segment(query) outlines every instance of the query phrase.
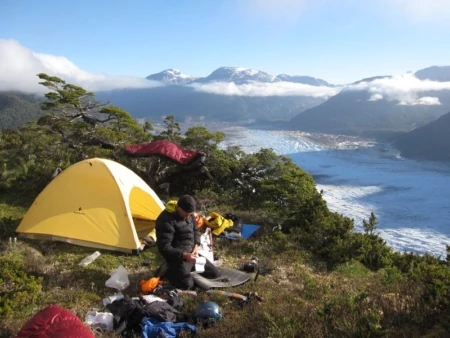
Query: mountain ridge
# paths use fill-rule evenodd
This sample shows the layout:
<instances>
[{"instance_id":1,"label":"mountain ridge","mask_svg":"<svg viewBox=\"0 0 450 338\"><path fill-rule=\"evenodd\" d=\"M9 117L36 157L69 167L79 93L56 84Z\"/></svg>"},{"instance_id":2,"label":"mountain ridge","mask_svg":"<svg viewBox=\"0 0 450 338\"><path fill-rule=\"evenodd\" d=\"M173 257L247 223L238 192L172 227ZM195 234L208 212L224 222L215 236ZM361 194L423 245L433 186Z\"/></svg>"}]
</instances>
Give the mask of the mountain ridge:
<instances>
[{"instance_id":1,"label":"mountain ridge","mask_svg":"<svg viewBox=\"0 0 450 338\"><path fill-rule=\"evenodd\" d=\"M354 88L350 87L341 91L336 95L331 97L326 101L317 106L301 112L292 118L284 127L291 129L323 133L361 135L403 132L407 132L432 122L450 110L450 89L446 89L431 91L424 90L416 93L417 97L415 101L407 103L385 96L376 90L380 89L376 85L373 92L367 87L358 85L382 79L393 79L393 76L386 75L372 77L353 82ZM427 79L438 82L450 82L450 67L443 67L433 66L416 71L413 75L422 80Z\"/></svg>"},{"instance_id":2,"label":"mountain ridge","mask_svg":"<svg viewBox=\"0 0 450 338\"><path fill-rule=\"evenodd\" d=\"M432 122L423 126L417 128L396 138L394 144L400 151L400 155L407 158L422 160L443 161L450 162L450 133L448 132L450 129L450 111Z\"/></svg>"},{"instance_id":3,"label":"mountain ridge","mask_svg":"<svg viewBox=\"0 0 450 338\"><path fill-rule=\"evenodd\" d=\"M145 77L146 79L158 81L168 84L186 84L201 83L224 82L233 82L237 84L243 84L253 82L273 83L280 82L285 82L298 83L315 86L327 86L332 87L336 86L322 79L304 75L296 75L280 74L275 76L263 71L242 67L224 66L216 69L208 75L204 77L198 77L186 74L174 68L167 69L157 73L151 74Z\"/></svg>"}]
</instances>

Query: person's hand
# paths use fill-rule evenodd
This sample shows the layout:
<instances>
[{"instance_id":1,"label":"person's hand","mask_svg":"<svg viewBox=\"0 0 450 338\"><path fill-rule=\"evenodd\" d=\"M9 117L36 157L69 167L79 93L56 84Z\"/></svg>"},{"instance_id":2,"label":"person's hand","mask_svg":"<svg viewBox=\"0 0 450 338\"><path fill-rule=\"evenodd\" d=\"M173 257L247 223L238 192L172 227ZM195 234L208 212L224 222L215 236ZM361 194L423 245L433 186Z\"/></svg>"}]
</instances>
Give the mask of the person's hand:
<instances>
[{"instance_id":1,"label":"person's hand","mask_svg":"<svg viewBox=\"0 0 450 338\"><path fill-rule=\"evenodd\" d=\"M195 257L199 256L198 255L198 247L199 246L195 245L193 250L191 254Z\"/></svg>"},{"instance_id":2,"label":"person's hand","mask_svg":"<svg viewBox=\"0 0 450 338\"><path fill-rule=\"evenodd\" d=\"M186 261L191 263L194 264L196 263L196 256L195 256L191 253L184 253L183 256L184 260L186 260Z\"/></svg>"}]
</instances>

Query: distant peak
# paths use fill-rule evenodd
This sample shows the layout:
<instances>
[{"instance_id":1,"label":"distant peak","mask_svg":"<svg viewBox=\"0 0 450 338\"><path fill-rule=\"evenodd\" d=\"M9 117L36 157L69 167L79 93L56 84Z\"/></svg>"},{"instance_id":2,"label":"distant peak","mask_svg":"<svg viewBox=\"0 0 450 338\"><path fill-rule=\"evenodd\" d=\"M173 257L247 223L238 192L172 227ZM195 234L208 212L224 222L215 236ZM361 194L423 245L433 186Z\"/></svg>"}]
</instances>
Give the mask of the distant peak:
<instances>
[{"instance_id":1,"label":"distant peak","mask_svg":"<svg viewBox=\"0 0 450 338\"><path fill-rule=\"evenodd\" d=\"M203 79L199 80L201 82L220 81L240 83L244 83L252 81L265 82L273 82L274 76L262 71L241 67L237 67L223 66L225 67L220 67L213 71L210 75Z\"/></svg>"},{"instance_id":2,"label":"distant peak","mask_svg":"<svg viewBox=\"0 0 450 338\"><path fill-rule=\"evenodd\" d=\"M157 81L163 82L169 84L184 84L192 81L196 79L197 77L182 73L180 70L174 68L170 68L162 71L158 73L152 74L146 77L147 79Z\"/></svg>"},{"instance_id":3,"label":"distant peak","mask_svg":"<svg viewBox=\"0 0 450 338\"><path fill-rule=\"evenodd\" d=\"M167 69L161 72L165 72L176 73L178 73L176 74L181 73L180 70L174 68L171 68Z\"/></svg>"},{"instance_id":4,"label":"distant peak","mask_svg":"<svg viewBox=\"0 0 450 338\"><path fill-rule=\"evenodd\" d=\"M425 68L417 71L414 75L418 78L422 80L427 80L443 82L450 82L450 66L430 66L432 67Z\"/></svg>"},{"instance_id":5,"label":"distant peak","mask_svg":"<svg viewBox=\"0 0 450 338\"><path fill-rule=\"evenodd\" d=\"M215 70L221 70L219 69L225 70L242 71L246 70L249 68L234 66L222 66L224 67L220 67Z\"/></svg>"}]
</instances>

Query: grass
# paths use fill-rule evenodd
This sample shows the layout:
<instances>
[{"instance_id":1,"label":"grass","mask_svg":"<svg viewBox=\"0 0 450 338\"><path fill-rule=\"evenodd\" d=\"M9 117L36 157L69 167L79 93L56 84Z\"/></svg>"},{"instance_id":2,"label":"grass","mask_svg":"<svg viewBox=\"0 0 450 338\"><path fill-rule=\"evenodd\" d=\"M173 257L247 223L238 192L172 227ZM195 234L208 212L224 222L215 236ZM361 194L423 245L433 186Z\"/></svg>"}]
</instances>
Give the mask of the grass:
<instances>
[{"instance_id":1,"label":"grass","mask_svg":"<svg viewBox=\"0 0 450 338\"><path fill-rule=\"evenodd\" d=\"M317 261L290 241L289 237L279 233L240 242L215 241L215 251L220 255L224 266L236 268L254 256L258 257L262 268L258 280L227 290L238 293L256 292L264 298L264 302L253 300L245 304L222 296L200 292L197 297L186 297L184 311L189 314L200 301L210 299L215 301L221 306L224 316L222 321L207 329L199 328L200 337L396 337L439 337L449 333L442 327L434 327L423 330L416 325L415 321L421 310L420 291L412 285L398 284L391 281L389 271L371 272L358 262L350 262L340 266L332 272L325 271L324 262ZM120 265L124 266L129 273L130 285L123 293L137 297L140 293L139 281L148 278L162 261L155 249L146 250L138 256L101 251L101 256L87 267L78 266L79 261L96 250L63 243L25 240L14 241L14 231L32 201L22 196L1 195L0 200L0 279L3 283L0 289L0 296L10 299L11 312L0 314L0 337L13 337L24 324L29 319L40 309L55 303L71 311L84 320L87 311L104 311L101 300L116 291L105 286L109 273ZM97 337L115 337L114 333L102 334L97 333ZM149 267L143 265L144 260L150 260L153 264ZM246 214L247 220L252 215Z\"/></svg>"}]
</instances>

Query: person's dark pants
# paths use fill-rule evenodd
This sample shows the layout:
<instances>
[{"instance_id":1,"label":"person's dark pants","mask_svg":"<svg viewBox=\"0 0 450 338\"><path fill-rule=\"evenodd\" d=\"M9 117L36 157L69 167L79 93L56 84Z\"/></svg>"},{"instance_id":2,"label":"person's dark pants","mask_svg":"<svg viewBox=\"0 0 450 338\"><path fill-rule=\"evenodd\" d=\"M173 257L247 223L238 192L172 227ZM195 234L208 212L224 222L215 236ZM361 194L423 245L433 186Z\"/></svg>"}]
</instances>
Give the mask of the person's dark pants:
<instances>
[{"instance_id":1,"label":"person's dark pants","mask_svg":"<svg viewBox=\"0 0 450 338\"><path fill-rule=\"evenodd\" d=\"M183 261L182 264L168 264L167 272L165 276L170 283L175 287L184 290L188 290L194 288L194 281L191 275L191 272L194 268L194 264L190 263L186 261ZM204 266L205 271L199 274L204 277L210 279L218 278L220 276L220 272L214 264L208 260L206 260L206 264Z\"/></svg>"}]
</instances>

